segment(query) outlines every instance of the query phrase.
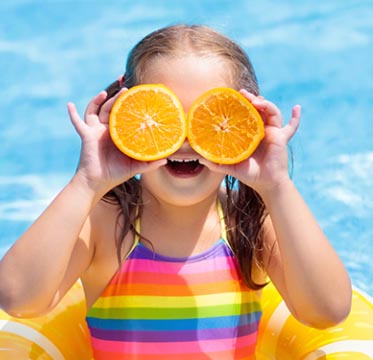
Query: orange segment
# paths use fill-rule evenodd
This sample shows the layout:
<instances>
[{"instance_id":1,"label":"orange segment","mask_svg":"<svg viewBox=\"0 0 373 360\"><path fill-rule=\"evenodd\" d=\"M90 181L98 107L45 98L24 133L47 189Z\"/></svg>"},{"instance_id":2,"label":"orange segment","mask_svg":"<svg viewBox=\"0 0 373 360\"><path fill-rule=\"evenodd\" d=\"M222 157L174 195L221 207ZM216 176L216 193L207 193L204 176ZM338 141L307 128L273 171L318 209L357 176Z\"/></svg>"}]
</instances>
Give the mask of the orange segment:
<instances>
[{"instance_id":1,"label":"orange segment","mask_svg":"<svg viewBox=\"0 0 373 360\"><path fill-rule=\"evenodd\" d=\"M250 156L255 150L264 136L264 125L261 117L252 104L242 95L237 91L230 88L217 88L206 92L194 102L189 110L188 117L188 139L190 144L193 149L205 158L213 162L221 164L233 164L242 161Z\"/></svg>"},{"instance_id":2,"label":"orange segment","mask_svg":"<svg viewBox=\"0 0 373 360\"><path fill-rule=\"evenodd\" d=\"M146 84L132 87L132 88L120 95L114 104L110 114L110 134L114 143L125 154L132 158L143 161L149 161L156 160L167 157L180 148L186 137L187 130L185 113L180 102L174 93L163 85L157 84Z\"/></svg>"}]
</instances>

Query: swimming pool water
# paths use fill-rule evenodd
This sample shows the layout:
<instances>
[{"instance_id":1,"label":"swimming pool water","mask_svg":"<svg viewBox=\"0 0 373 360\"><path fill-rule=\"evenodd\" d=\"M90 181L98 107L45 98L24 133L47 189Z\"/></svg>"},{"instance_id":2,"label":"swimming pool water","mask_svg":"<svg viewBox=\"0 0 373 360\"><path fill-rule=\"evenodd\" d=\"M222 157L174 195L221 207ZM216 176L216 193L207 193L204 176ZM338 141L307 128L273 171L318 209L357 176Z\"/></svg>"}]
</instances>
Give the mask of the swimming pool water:
<instances>
[{"instance_id":1,"label":"swimming pool water","mask_svg":"<svg viewBox=\"0 0 373 360\"><path fill-rule=\"evenodd\" d=\"M142 36L157 28L179 22L207 24L235 39L246 49L254 64L263 94L278 104L287 121L292 105L299 103L304 107L301 128L291 143L295 159L293 178L311 208L350 272L354 285L373 295L373 154L372 137L373 91L372 87L373 47L372 28L373 2L360 0L333 0L317 4L310 0L300 2L288 0L276 3L272 1L218 0L171 2L166 0L138 1L38 1L16 0L0 3L0 89L0 257L42 210L73 174L78 160L79 140L68 120L65 103L75 101L81 112L91 97L122 73L127 52Z\"/></svg>"}]
</instances>

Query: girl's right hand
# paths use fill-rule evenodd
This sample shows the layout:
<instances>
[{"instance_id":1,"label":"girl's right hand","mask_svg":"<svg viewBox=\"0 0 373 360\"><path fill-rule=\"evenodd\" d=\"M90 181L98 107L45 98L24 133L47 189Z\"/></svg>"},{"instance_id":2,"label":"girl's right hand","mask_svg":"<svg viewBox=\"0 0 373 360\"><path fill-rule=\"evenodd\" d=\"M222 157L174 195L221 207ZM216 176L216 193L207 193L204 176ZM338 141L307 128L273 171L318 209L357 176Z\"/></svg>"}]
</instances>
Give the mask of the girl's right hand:
<instances>
[{"instance_id":1,"label":"girl's right hand","mask_svg":"<svg viewBox=\"0 0 373 360\"><path fill-rule=\"evenodd\" d=\"M102 91L91 100L86 109L83 122L77 111L76 106L72 103L68 103L68 111L71 121L79 135L81 139L82 143L79 166L75 176L79 178L84 184L101 196L114 187L124 182L138 173L143 173L157 168L167 163L165 159L157 161L147 162L143 162L132 159L120 152L112 141L109 132L109 118L110 112L115 101L120 94L128 89L122 89L117 95L105 102L107 95L106 91Z\"/></svg>"}]
</instances>

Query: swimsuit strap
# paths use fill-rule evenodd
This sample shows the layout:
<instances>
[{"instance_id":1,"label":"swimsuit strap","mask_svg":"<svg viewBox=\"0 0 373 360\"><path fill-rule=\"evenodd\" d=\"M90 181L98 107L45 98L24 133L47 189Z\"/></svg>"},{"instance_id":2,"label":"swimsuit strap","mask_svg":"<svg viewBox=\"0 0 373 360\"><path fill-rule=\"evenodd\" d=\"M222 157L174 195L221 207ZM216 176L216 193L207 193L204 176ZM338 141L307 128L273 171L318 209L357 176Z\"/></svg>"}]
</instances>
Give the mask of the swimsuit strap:
<instances>
[{"instance_id":1,"label":"swimsuit strap","mask_svg":"<svg viewBox=\"0 0 373 360\"><path fill-rule=\"evenodd\" d=\"M224 214L220 200L218 200L217 203L217 207L220 223L221 234L221 238L229 245L228 241L226 225Z\"/></svg>"},{"instance_id":2,"label":"swimsuit strap","mask_svg":"<svg viewBox=\"0 0 373 360\"><path fill-rule=\"evenodd\" d=\"M125 259L127 259L139 243L140 241L140 236L139 238L140 230L140 217L138 216L139 210L138 206L136 209L135 226L135 230L134 241L129 251L125 257Z\"/></svg>"},{"instance_id":3,"label":"swimsuit strap","mask_svg":"<svg viewBox=\"0 0 373 360\"><path fill-rule=\"evenodd\" d=\"M228 247L232 250L230 245L228 241L226 225L223 211L222 206L220 200L218 200L217 203L217 209L219 217L220 223L221 235L220 235L222 240L226 243ZM127 258L132 252L140 242L140 235L139 237L141 227L140 226L140 218L138 215L138 209L137 207L136 212L135 231L134 242L131 248L126 257Z\"/></svg>"}]
</instances>

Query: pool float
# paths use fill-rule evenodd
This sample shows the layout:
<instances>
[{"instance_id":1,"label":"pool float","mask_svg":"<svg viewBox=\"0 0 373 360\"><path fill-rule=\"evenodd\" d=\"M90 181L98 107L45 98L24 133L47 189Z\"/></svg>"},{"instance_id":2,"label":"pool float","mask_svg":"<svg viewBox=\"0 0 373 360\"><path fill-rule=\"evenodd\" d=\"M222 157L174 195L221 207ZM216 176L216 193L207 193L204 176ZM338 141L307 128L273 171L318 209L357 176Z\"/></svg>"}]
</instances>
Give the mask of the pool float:
<instances>
[{"instance_id":1,"label":"pool float","mask_svg":"<svg viewBox=\"0 0 373 360\"><path fill-rule=\"evenodd\" d=\"M11 317L4 312L0 310L0 360L89 360L93 359L90 343L90 339L87 325L85 320L86 308L83 289L81 283L77 282L54 309L46 315L37 318L21 319Z\"/></svg>"},{"instance_id":2,"label":"pool float","mask_svg":"<svg viewBox=\"0 0 373 360\"><path fill-rule=\"evenodd\" d=\"M297 321L290 313L281 297L273 285L269 285L263 291L262 301L263 313L259 328L256 355L256 360L348 360L373 360L373 299L358 289L353 289L352 306L351 311L347 319L339 325L323 330L315 329L304 325Z\"/></svg>"},{"instance_id":3,"label":"pool float","mask_svg":"<svg viewBox=\"0 0 373 360\"><path fill-rule=\"evenodd\" d=\"M332 360L341 359L366 360L373 359L373 300L367 295L357 289L353 290L352 310L348 318L342 323L337 326L324 330L314 329L301 324L292 317L274 286L270 284L263 290L263 315L260 323L256 356L256 360ZM5 313L0 311L0 360L21 360L25 359L38 360L93 360L88 330L85 319L86 307L81 283L76 283L56 308L45 316L29 319L12 318Z\"/></svg>"}]
</instances>

